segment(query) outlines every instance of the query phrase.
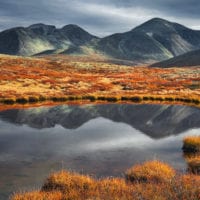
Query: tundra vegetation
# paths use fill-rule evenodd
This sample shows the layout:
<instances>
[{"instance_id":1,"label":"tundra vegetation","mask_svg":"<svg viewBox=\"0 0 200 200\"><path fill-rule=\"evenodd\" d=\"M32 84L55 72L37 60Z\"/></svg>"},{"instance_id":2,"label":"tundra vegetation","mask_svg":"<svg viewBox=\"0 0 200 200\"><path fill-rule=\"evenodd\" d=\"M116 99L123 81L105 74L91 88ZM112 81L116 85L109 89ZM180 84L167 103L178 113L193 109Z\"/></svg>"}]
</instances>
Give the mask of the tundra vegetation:
<instances>
[{"instance_id":1,"label":"tundra vegetation","mask_svg":"<svg viewBox=\"0 0 200 200\"><path fill-rule=\"evenodd\" d=\"M166 163L157 160L147 161L141 164L137 164L126 171L123 178L109 178L95 179L94 177L73 172L67 171L62 171L51 174L45 181L41 189L42 190L24 193L17 193L12 196L10 200L87 200L91 199L100 200L142 200L150 200L148 199L157 200L178 200L182 199L187 200L200 200L200 173L199 156L200 136L190 136L183 139L183 150L185 154L186 161L188 162L188 171L184 174L178 173L170 166Z\"/></svg>"},{"instance_id":2,"label":"tundra vegetation","mask_svg":"<svg viewBox=\"0 0 200 200\"><path fill-rule=\"evenodd\" d=\"M0 80L0 102L5 105L16 104L39 103L48 101L51 102L80 101L95 101L116 102L120 101L125 102L129 101L134 103L144 102L175 103L200 105L200 76L200 67L180 68L153 68L142 66L127 66L114 64L107 60L96 57L88 58L89 57L63 56L50 56L33 58L29 58L10 56L0 55L0 69L1 73Z\"/></svg>"},{"instance_id":3,"label":"tundra vegetation","mask_svg":"<svg viewBox=\"0 0 200 200\"><path fill-rule=\"evenodd\" d=\"M51 174L45 181L41 189L42 190L24 193L17 193L12 196L10 200L84 200L88 199L102 200L106 199L107 200L150 200L148 199L157 200L178 200L182 199L187 200L200 200L200 170L196 170L198 166L193 163L200 161L199 156L200 136L190 136L183 139L183 151L192 154L185 154L187 163L188 161L188 171L184 174L177 173L173 168L166 163L157 160L147 161L141 164L137 164L126 171L123 178L108 178L96 179L90 176L68 171L62 171ZM194 152L192 147L196 147ZM189 144L189 148L187 148Z\"/></svg>"},{"instance_id":4,"label":"tundra vegetation","mask_svg":"<svg viewBox=\"0 0 200 200\"><path fill-rule=\"evenodd\" d=\"M187 136L189 137L185 137L183 141L184 145L183 143L183 151L186 153L200 153L200 137L198 136Z\"/></svg>"},{"instance_id":5,"label":"tundra vegetation","mask_svg":"<svg viewBox=\"0 0 200 200\"><path fill-rule=\"evenodd\" d=\"M200 174L200 136L187 136L189 137L185 137L183 141L183 148L182 148L184 152L184 156L188 165L188 171L192 172L193 173Z\"/></svg>"},{"instance_id":6,"label":"tundra vegetation","mask_svg":"<svg viewBox=\"0 0 200 200\"><path fill-rule=\"evenodd\" d=\"M149 200L149 199L156 200L178 200L182 199L189 200L198 200L200 197L200 176L189 173L182 175L175 173L174 169L165 163L155 160L156 161L151 161L138 165L134 166L125 173L125 178L109 178L95 179L90 176L67 171L61 171L50 175L44 183L40 191L35 191L31 192L14 194L11 198L13 200L85 200L89 199L108 200L142 200L140 199Z\"/></svg>"}]
</instances>

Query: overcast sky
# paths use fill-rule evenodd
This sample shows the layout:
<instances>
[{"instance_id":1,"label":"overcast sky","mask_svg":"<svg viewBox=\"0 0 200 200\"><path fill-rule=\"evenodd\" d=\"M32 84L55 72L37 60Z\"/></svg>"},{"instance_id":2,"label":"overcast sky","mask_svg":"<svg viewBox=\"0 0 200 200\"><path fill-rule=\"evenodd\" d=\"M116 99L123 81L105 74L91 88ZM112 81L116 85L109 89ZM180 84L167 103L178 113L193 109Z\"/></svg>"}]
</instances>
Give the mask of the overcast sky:
<instances>
[{"instance_id":1,"label":"overcast sky","mask_svg":"<svg viewBox=\"0 0 200 200\"><path fill-rule=\"evenodd\" d=\"M154 17L158 17L177 22L194 29L200 29L200 0L127 0L0 0L0 31L11 27L22 26L28 26L35 23L39 23L52 24L61 27L67 24L76 24L84 28L88 31L99 36L103 36L118 32L122 32L127 31L144 22Z\"/></svg>"}]
</instances>

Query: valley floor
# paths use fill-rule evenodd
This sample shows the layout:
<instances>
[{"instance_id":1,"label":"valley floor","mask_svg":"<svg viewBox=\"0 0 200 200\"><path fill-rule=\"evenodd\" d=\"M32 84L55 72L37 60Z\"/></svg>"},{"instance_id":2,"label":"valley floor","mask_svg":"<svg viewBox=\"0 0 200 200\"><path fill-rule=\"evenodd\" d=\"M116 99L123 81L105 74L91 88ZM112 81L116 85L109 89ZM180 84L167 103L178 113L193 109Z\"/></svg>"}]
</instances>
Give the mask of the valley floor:
<instances>
[{"instance_id":1,"label":"valley floor","mask_svg":"<svg viewBox=\"0 0 200 200\"><path fill-rule=\"evenodd\" d=\"M198 105L200 101L200 67L180 68L151 68L143 66L131 66L117 65L102 59L96 58L92 58L71 56L57 56L34 58L30 58L10 56L0 55L0 101L3 103L21 103L28 101L32 102L40 100L63 100L69 97L76 97L81 98L86 95L95 98L100 97L114 97L119 100L123 97L129 97L136 96L146 100L151 99L174 101L175 99L179 101L193 102Z\"/></svg>"}]
</instances>

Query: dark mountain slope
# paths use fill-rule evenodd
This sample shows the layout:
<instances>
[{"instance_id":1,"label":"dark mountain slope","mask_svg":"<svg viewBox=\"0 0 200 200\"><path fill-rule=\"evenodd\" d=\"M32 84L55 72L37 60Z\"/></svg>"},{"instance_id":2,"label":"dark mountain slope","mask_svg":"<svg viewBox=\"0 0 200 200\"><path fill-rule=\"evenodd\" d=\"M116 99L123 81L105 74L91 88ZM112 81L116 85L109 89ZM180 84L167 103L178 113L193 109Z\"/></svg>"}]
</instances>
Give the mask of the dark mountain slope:
<instances>
[{"instance_id":1,"label":"dark mountain slope","mask_svg":"<svg viewBox=\"0 0 200 200\"><path fill-rule=\"evenodd\" d=\"M200 66L200 50L194 50L196 51L192 51L176 57L160 62L156 63L150 66L153 67L183 67L196 66Z\"/></svg>"},{"instance_id":2,"label":"dark mountain slope","mask_svg":"<svg viewBox=\"0 0 200 200\"><path fill-rule=\"evenodd\" d=\"M42 24L35 24L26 28L22 27L15 28L4 31L0 33L0 53L15 55L23 55L28 56L36 54L43 52L47 52L51 51L55 53L66 50L70 47L74 47L85 44L89 42L96 37L90 34L81 28L75 25L68 25L62 28L57 30L55 26L46 25Z\"/></svg>"},{"instance_id":3,"label":"dark mountain slope","mask_svg":"<svg viewBox=\"0 0 200 200\"><path fill-rule=\"evenodd\" d=\"M62 28L61 30L62 34L67 36L70 41L74 44L78 46L83 45L90 41L94 38L95 38L95 37L84 30L78 26L76 25L74 25L70 24L72 25L67 25Z\"/></svg>"},{"instance_id":4,"label":"dark mountain slope","mask_svg":"<svg viewBox=\"0 0 200 200\"><path fill-rule=\"evenodd\" d=\"M115 58L122 59L131 60L135 60L139 62L146 60L148 61L161 60L172 57L171 53L162 47L162 45L144 33L137 31L132 31L125 33L121 34L117 34L104 38L98 42L97 47L97 49L105 54Z\"/></svg>"},{"instance_id":5,"label":"dark mountain slope","mask_svg":"<svg viewBox=\"0 0 200 200\"><path fill-rule=\"evenodd\" d=\"M145 33L153 38L160 43L175 56L179 55L192 50L195 49L200 48L200 31L198 31L192 30L186 27L176 23L169 22L169 21L157 18L155 18L135 28L135 30L138 30Z\"/></svg>"},{"instance_id":6,"label":"dark mountain slope","mask_svg":"<svg viewBox=\"0 0 200 200\"><path fill-rule=\"evenodd\" d=\"M158 60L162 60L166 59L200 48L200 31L195 31L187 28L179 24L170 22L159 18L155 18L150 20L126 33L116 34L106 37L100 40L97 45L97 49L103 52L107 55L109 55L116 58L133 60L150 62Z\"/></svg>"}]
</instances>

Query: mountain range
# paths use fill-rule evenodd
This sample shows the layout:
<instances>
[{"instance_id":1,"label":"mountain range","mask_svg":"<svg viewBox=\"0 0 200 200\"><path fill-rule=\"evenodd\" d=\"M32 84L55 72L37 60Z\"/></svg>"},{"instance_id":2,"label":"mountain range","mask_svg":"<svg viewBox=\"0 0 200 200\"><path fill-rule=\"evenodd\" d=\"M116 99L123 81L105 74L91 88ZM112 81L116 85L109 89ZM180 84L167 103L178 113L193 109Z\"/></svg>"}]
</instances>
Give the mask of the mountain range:
<instances>
[{"instance_id":1,"label":"mountain range","mask_svg":"<svg viewBox=\"0 0 200 200\"><path fill-rule=\"evenodd\" d=\"M35 24L26 28L22 27L13 28L0 33L0 53L6 54L17 55L29 56L41 53L58 53L61 51L67 50L72 47L75 47L87 44L89 42L96 37L90 34L81 28L75 25L68 25L58 30L55 26L40 24Z\"/></svg>"},{"instance_id":2,"label":"mountain range","mask_svg":"<svg viewBox=\"0 0 200 200\"><path fill-rule=\"evenodd\" d=\"M85 55L96 54L111 58L134 61L137 63L153 63L169 59L200 48L200 31L190 29L182 25L158 18L154 18L125 33L118 33L102 38L100 38L89 33L77 25L67 25L59 29L51 25L39 24L35 24L28 27L18 27L3 31L0 34L0 53L4 54L28 56L52 54L72 54Z\"/></svg>"}]
</instances>

